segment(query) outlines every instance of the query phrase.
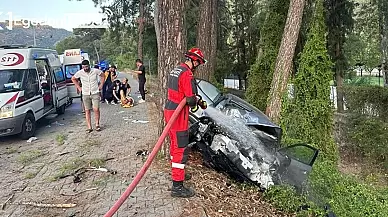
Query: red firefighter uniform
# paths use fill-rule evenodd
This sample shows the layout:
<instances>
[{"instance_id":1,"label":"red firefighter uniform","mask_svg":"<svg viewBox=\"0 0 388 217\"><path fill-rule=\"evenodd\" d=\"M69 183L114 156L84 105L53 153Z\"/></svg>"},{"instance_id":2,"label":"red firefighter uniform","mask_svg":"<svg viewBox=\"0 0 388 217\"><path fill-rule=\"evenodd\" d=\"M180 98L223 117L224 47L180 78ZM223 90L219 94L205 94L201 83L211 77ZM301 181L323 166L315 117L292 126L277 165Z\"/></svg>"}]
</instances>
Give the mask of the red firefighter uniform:
<instances>
[{"instance_id":1,"label":"red firefighter uniform","mask_svg":"<svg viewBox=\"0 0 388 217\"><path fill-rule=\"evenodd\" d=\"M189 143L189 134L188 130L189 126L189 108L197 105L197 88L193 74L189 67L183 63L171 71L168 78L168 97L164 111L165 120L168 122L177 107L182 100L187 100L187 104L179 115L169 131L170 143L171 164L172 168L172 181L184 181L185 175L184 169L188 156L188 151L187 147Z\"/></svg>"}]
</instances>

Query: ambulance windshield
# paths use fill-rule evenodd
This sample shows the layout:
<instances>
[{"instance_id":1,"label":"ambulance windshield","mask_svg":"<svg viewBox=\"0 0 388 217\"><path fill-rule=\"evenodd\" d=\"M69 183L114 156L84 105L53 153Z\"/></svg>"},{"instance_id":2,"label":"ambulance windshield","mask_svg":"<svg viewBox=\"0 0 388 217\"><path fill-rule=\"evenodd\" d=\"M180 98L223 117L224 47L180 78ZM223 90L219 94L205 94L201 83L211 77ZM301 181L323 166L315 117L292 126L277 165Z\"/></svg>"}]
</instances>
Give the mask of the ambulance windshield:
<instances>
[{"instance_id":1,"label":"ambulance windshield","mask_svg":"<svg viewBox=\"0 0 388 217\"><path fill-rule=\"evenodd\" d=\"M9 69L7 70L0 70L0 93L10 92L17 91L21 90L21 88L23 80L24 75L27 70L21 69Z\"/></svg>"},{"instance_id":2,"label":"ambulance windshield","mask_svg":"<svg viewBox=\"0 0 388 217\"><path fill-rule=\"evenodd\" d=\"M66 78L69 79L78 71L81 69L81 64L77 64L73 65L67 65L65 66Z\"/></svg>"}]
</instances>

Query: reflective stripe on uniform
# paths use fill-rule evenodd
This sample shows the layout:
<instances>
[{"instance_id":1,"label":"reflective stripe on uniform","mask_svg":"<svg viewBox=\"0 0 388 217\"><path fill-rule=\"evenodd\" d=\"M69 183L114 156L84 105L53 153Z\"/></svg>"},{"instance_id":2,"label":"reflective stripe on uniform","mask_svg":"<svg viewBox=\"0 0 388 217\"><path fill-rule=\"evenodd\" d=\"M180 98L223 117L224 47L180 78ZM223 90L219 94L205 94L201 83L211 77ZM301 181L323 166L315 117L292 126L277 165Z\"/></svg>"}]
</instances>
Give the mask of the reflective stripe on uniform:
<instances>
[{"instance_id":1,"label":"reflective stripe on uniform","mask_svg":"<svg viewBox=\"0 0 388 217\"><path fill-rule=\"evenodd\" d=\"M186 164L181 164L172 162L172 166L173 168L184 169L185 165Z\"/></svg>"}]
</instances>

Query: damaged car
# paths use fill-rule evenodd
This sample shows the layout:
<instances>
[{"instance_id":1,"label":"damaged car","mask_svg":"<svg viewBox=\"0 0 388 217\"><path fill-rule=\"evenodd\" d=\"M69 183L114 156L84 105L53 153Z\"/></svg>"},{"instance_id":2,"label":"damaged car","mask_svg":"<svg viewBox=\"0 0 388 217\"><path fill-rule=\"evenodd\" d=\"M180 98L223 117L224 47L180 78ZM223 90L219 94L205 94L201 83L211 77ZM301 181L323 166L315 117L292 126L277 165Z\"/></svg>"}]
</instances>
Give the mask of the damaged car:
<instances>
[{"instance_id":1,"label":"damaged car","mask_svg":"<svg viewBox=\"0 0 388 217\"><path fill-rule=\"evenodd\" d=\"M204 80L197 79L198 95L208 102L208 108L205 110L200 110L190 113L190 141L192 145L202 153L204 164L220 172L226 173L231 177L238 181L254 183L264 190L272 185L287 184L294 186L298 192L302 190L314 163L318 155L318 150L306 144L297 144L282 148L280 143L282 134L282 130L279 126L275 124L262 112L242 99L232 94L224 94L220 91L212 84Z\"/></svg>"}]
</instances>

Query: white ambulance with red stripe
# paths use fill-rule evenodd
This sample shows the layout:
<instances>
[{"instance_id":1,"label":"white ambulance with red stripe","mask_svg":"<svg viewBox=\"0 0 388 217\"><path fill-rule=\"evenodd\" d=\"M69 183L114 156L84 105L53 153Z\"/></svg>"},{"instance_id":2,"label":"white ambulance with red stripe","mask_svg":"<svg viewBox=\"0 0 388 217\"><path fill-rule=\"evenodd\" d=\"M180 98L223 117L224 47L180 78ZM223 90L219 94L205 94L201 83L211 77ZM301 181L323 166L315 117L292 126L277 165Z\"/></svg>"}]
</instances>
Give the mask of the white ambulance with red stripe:
<instances>
[{"instance_id":1,"label":"white ambulance with red stripe","mask_svg":"<svg viewBox=\"0 0 388 217\"><path fill-rule=\"evenodd\" d=\"M71 103L73 98L80 98L80 94L77 90L74 84L71 80L72 76L78 71L82 69L82 65L81 64L83 60L89 60L89 58L88 53L84 52L80 49L67 49L69 50L65 50L62 58L63 71L65 72L67 87L70 101Z\"/></svg>"},{"instance_id":2,"label":"white ambulance with red stripe","mask_svg":"<svg viewBox=\"0 0 388 217\"><path fill-rule=\"evenodd\" d=\"M61 66L59 56L55 50L17 45L5 45L0 47L0 136L14 135L19 134L21 138L28 139L34 135L36 128L36 121L49 114L54 113L63 114L68 100L68 94L66 84L66 78Z\"/></svg>"}]
</instances>

